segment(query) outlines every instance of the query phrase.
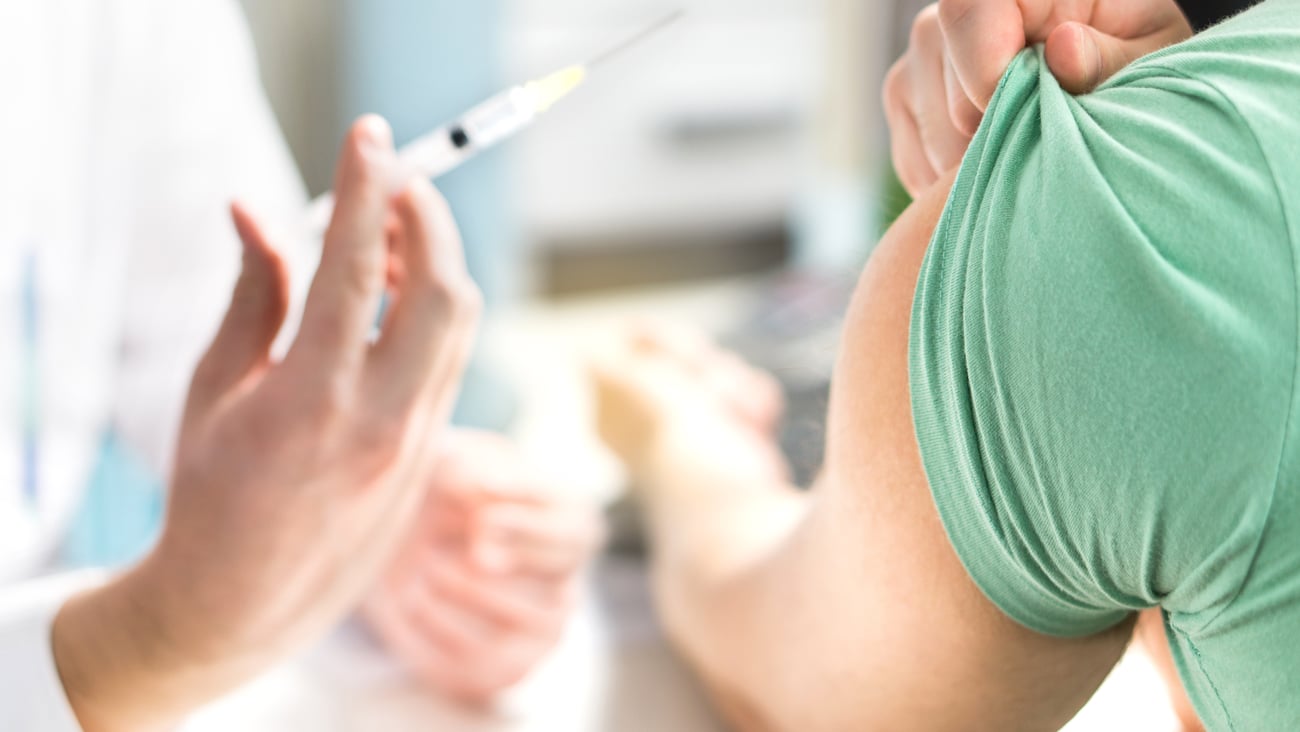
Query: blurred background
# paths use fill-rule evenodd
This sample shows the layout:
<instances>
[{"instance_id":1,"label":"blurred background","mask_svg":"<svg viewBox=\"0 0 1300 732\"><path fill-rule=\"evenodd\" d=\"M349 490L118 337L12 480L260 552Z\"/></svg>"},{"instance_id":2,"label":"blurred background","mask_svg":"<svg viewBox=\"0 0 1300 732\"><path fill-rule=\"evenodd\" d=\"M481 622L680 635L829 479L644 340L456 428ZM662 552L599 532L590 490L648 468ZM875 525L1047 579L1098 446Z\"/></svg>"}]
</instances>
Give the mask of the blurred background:
<instances>
[{"instance_id":1,"label":"blurred background","mask_svg":"<svg viewBox=\"0 0 1300 732\"><path fill-rule=\"evenodd\" d=\"M495 252L479 258L479 275L492 294L505 298L556 294L777 266L790 261L835 266L860 259L875 221L876 188L886 165L878 91L887 64L901 47L899 33L922 3L873 0L617 0L478 0L470 4L437 0L243 0L256 38L267 89L311 190L327 189L339 138L352 117L374 111L392 120L400 142L433 127L500 88L584 59L676 8L686 6L690 14L676 27L612 65L523 139L442 181L474 248Z\"/></svg>"},{"instance_id":2,"label":"blurred background","mask_svg":"<svg viewBox=\"0 0 1300 732\"><path fill-rule=\"evenodd\" d=\"M918 0L398 0L242 0L256 43L266 90L311 193L328 190L339 143L350 121L366 112L388 117L399 143L411 140L503 88L591 58L679 7L689 11L678 23L600 68L583 87L521 136L438 181L461 225L471 269L487 297L491 316L457 413L457 423L536 436L539 451L573 472L583 413L578 363L557 355L578 352L613 320L647 315L692 322L782 378L791 402L782 439L802 482L810 482L820 461L822 424L840 322L852 285L879 232L907 200L892 178L879 95L884 72L902 49ZM147 547L162 511L159 484L110 438L81 522L65 554L72 564L120 564Z\"/></svg>"}]
</instances>

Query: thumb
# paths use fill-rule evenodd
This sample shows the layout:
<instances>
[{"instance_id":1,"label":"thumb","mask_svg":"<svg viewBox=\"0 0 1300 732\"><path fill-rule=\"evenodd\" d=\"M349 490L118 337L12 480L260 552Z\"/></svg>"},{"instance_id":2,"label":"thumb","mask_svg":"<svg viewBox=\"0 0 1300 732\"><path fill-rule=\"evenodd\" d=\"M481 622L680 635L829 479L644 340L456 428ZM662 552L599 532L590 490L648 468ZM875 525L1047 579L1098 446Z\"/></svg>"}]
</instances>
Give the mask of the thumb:
<instances>
[{"instance_id":1,"label":"thumb","mask_svg":"<svg viewBox=\"0 0 1300 732\"><path fill-rule=\"evenodd\" d=\"M1083 94L1091 91L1134 61L1171 43L1161 32L1135 39L1120 39L1078 22L1067 22L1058 27L1048 36L1045 53L1048 66L1063 88L1073 94Z\"/></svg>"},{"instance_id":2,"label":"thumb","mask_svg":"<svg viewBox=\"0 0 1300 732\"><path fill-rule=\"evenodd\" d=\"M237 203L231 206L232 220L243 245L242 271L235 286L227 313L213 342L197 368L190 402L213 403L250 376L263 370L270 363L270 350L286 318L289 305L289 287L287 271L283 261L270 244L257 220L241 205Z\"/></svg>"}]
</instances>

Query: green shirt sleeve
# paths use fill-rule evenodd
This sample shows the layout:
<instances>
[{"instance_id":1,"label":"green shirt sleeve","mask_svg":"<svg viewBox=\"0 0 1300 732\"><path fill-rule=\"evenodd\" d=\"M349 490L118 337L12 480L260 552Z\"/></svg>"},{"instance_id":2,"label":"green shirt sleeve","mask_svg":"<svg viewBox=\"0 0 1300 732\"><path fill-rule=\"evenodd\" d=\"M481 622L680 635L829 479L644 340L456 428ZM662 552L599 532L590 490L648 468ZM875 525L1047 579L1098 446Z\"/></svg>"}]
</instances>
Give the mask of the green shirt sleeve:
<instances>
[{"instance_id":1,"label":"green shirt sleeve","mask_svg":"<svg viewBox=\"0 0 1300 732\"><path fill-rule=\"evenodd\" d=\"M1240 591L1269 514L1292 401L1296 346L1295 270L1286 217L1270 165L1251 126L1218 87L1184 74L1168 57L1138 63L1092 95L1074 98L1057 85L1037 50L1028 50L1009 69L964 162L920 275L912 320L910 374L916 432L931 488L949 536L971 575L991 600L1024 626L1052 635L1083 636L1111 627L1133 611L1161 604L1189 626L1210 622Z\"/></svg>"}]
</instances>

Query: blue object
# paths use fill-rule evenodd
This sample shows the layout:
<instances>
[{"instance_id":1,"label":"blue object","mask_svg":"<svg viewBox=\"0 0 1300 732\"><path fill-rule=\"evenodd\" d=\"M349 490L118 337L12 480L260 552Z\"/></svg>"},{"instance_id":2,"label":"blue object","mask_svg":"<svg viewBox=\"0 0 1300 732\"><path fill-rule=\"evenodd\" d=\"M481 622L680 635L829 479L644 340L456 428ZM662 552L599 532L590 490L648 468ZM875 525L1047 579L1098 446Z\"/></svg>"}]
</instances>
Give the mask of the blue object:
<instances>
[{"instance_id":1,"label":"blue object","mask_svg":"<svg viewBox=\"0 0 1300 732\"><path fill-rule=\"evenodd\" d=\"M399 146L456 117L460 113L494 94L510 81L502 74L499 32L503 16L501 0L478 0L456 3L420 0L350 0L344 4L342 49L344 73L341 114L346 121L365 113L377 113L389 120ZM438 181L438 187L452 205L464 239L470 271L484 293L489 308L509 302L519 294L520 234L509 193L508 147L490 151Z\"/></svg>"},{"instance_id":2,"label":"blue object","mask_svg":"<svg viewBox=\"0 0 1300 732\"><path fill-rule=\"evenodd\" d=\"M162 481L137 457L115 437L109 436L104 441L97 466L93 474L78 513L68 533L62 553L63 562L70 567L121 567L141 557L153 544L161 527L164 511L164 486Z\"/></svg>"},{"instance_id":3,"label":"blue object","mask_svg":"<svg viewBox=\"0 0 1300 732\"><path fill-rule=\"evenodd\" d=\"M40 402L41 390L39 361L40 357L40 322L37 257L33 251L28 251L23 258L23 273L21 303L23 344L21 370L22 415L21 420L23 434L22 445L22 489L28 504L34 507L37 503L40 477Z\"/></svg>"},{"instance_id":4,"label":"blue object","mask_svg":"<svg viewBox=\"0 0 1300 732\"><path fill-rule=\"evenodd\" d=\"M505 79L501 69L500 34L504 3L500 0L476 0L456 3L426 0L348 0L343 5L341 46L343 59L342 120L351 120L364 113L377 113L389 120L399 146L449 121L519 79ZM489 312L518 298L521 287L521 234L510 195L509 145L480 154L474 161L439 179L437 185L454 210L464 243L469 271L483 293ZM455 415L456 424L487 429L505 429L516 411L516 400L510 388L477 358L470 364Z\"/></svg>"}]
</instances>

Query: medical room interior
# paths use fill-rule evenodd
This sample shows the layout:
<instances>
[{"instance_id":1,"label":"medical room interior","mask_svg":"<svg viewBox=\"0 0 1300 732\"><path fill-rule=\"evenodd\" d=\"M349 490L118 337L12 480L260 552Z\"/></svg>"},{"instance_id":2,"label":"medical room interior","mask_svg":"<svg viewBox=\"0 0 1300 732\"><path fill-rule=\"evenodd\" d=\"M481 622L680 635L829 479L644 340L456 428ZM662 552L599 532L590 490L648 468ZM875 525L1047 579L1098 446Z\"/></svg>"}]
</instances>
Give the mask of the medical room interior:
<instances>
[{"instance_id":1,"label":"medical room interior","mask_svg":"<svg viewBox=\"0 0 1300 732\"><path fill-rule=\"evenodd\" d=\"M635 504L626 499L623 471L594 435L586 360L608 335L629 321L664 321L698 326L778 378L788 400L780 440L800 483L808 486L818 471L831 373L846 305L875 240L909 201L892 173L880 91L885 72L903 49L920 0L271 0L243 0L269 98L311 195L326 193L349 122L365 112L388 118L399 147L507 87L590 59L685 6L674 22L592 68L584 83L518 135L437 180L461 227L471 272L486 297L484 324L456 413L455 424L506 432L566 490L607 507L611 539L584 579L580 607L552 656L494 705L475 707L444 698L404 672L355 621L187 722L184 730L445 730L449 732L710 732L726 728L699 683L665 640L652 605ZM127 565L150 546L164 510L161 483L110 442L63 555L68 565ZM1152 663L1134 649L1067 731L1178 729Z\"/></svg>"}]
</instances>

